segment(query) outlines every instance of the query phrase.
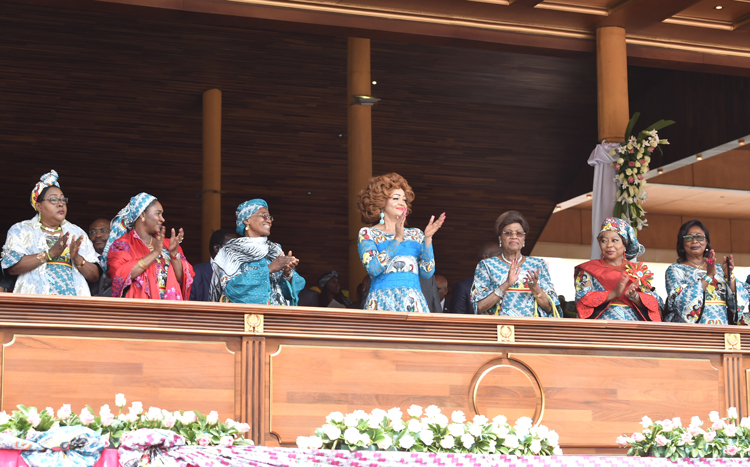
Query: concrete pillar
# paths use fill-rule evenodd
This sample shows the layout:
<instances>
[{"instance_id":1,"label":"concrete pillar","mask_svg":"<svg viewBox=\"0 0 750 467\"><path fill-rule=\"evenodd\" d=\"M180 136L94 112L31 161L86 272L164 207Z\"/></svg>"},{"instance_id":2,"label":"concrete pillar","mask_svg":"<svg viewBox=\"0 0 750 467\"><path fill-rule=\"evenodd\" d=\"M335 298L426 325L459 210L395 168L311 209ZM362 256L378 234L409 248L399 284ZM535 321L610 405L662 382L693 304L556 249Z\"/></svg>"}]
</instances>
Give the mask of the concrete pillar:
<instances>
[{"instance_id":1,"label":"concrete pillar","mask_svg":"<svg viewBox=\"0 0 750 467\"><path fill-rule=\"evenodd\" d=\"M606 140L610 142L622 142L630 117L629 110L626 41L626 33L624 29L619 27L602 27L597 30L597 65L598 111L598 141Z\"/></svg>"},{"instance_id":2,"label":"concrete pillar","mask_svg":"<svg viewBox=\"0 0 750 467\"><path fill-rule=\"evenodd\" d=\"M209 244L212 233L221 228L221 130L222 92L217 89L211 89L203 92L203 178L202 201L202 246L201 255L203 263L210 259Z\"/></svg>"},{"instance_id":3,"label":"concrete pillar","mask_svg":"<svg viewBox=\"0 0 750 467\"><path fill-rule=\"evenodd\" d=\"M366 273L361 263L357 250L357 235L359 230L363 225L360 215L356 208L357 196L361 189L365 187L372 175L372 145L371 106L351 105L348 109L348 197L349 243L349 269L348 286L353 301L356 287ZM354 95L370 95L371 91L370 56L370 39L348 38L347 92L347 104L351 103Z\"/></svg>"}]
</instances>

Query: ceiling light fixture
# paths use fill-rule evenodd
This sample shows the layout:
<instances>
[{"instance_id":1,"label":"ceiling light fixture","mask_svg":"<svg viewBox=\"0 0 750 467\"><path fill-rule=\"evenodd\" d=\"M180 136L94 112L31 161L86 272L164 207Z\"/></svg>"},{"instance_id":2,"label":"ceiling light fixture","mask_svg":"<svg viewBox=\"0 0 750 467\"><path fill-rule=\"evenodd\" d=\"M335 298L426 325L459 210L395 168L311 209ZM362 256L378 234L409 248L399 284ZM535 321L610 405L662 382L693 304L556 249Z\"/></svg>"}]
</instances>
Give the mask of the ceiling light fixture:
<instances>
[{"instance_id":1,"label":"ceiling light fixture","mask_svg":"<svg viewBox=\"0 0 750 467\"><path fill-rule=\"evenodd\" d=\"M703 158L702 154L698 154L696 157L697 162L698 161L702 161L703 159Z\"/></svg>"},{"instance_id":2,"label":"ceiling light fixture","mask_svg":"<svg viewBox=\"0 0 750 467\"><path fill-rule=\"evenodd\" d=\"M721 10L725 7L721 6L715 6L714 9L719 10Z\"/></svg>"},{"instance_id":3,"label":"ceiling light fixture","mask_svg":"<svg viewBox=\"0 0 750 467\"><path fill-rule=\"evenodd\" d=\"M745 145L745 141L744 139L740 139L738 142L739 145L741 146Z\"/></svg>"},{"instance_id":4,"label":"ceiling light fixture","mask_svg":"<svg viewBox=\"0 0 750 467\"><path fill-rule=\"evenodd\" d=\"M561 205L557 205L555 208L555 212L561 211L562 210L562 206Z\"/></svg>"},{"instance_id":5,"label":"ceiling light fixture","mask_svg":"<svg viewBox=\"0 0 750 467\"><path fill-rule=\"evenodd\" d=\"M376 79L375 81L374 79L371 83L373 84L371 85L376 85L377 83Z\"/></svg>"},{"instance_id":6,"label":"ceiling light fixture","mask_svg":"<svg viewBox=\"0 0 750 467\"><path fill-rule=\"evenodd\" d=\"M350 105L372 106L376 103L380 101L381 99L375 97L362 95L354 95L354 100Z\"/></svg>"},{"instance_id":7,"label":"ceiling light fixture","mask_svg":"<svg viewBox=\"0 0 750 467\"><path fill-rule=\"evenodd\" d=\"M657 174L660 175L664 173L664 169L660 168L657 170Z\"/></svg>"},{"instance_id":8,"label":"ceiling light fixture","mask_svg":"<svg viewBox=\"0 0 750 467\"><path fill-rule=\"evenodd\" d=\"M591 198L592 200L592 194L588 194L587 193L586 198L590 200Z\"/></svg>"}]
</instances>

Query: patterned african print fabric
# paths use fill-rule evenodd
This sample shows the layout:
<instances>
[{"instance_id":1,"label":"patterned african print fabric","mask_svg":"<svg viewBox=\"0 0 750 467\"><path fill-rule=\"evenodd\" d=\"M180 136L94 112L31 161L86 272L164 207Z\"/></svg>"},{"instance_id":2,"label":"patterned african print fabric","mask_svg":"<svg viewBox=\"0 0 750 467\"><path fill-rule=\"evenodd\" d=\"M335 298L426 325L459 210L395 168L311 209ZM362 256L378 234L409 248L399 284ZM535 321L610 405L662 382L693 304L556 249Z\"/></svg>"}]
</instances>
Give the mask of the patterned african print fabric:
<instances>
[{"instance_id":1,"label":"patterned african print fabric","mask_svg":"<svg viewBox=\"0 0 750 467\"><path fill-rule=\"evenodd\" d=\"M404 240L398 244L395 240L395 235L388 234L377 228L365 227L358 232L358 252L363 265L371 278L371 285L363 309L429 313L429 308L421 289L419 278L428 279L434 275L435 263L432 245L426 247L424 233L418 228L404 228Z\"/></svg>"},{"instance_id":2,"label":"patterned african print fabric","mask_svg":"<svg viewBox=\"0 0 750 467\"><path fill-rule=\"evenodd\" d=\"M750 312L748 308L749 295L744 283L739 280L735 281L737 294L733 293L726 283L722 268L717 264L715 279L704 291L701 279L706 275L706 271L691 266L678 263L674 263L666 270L666 285L668 293L667 305L668 321L704 324L735 324L750 325Z\"/></svg>"},{"instance_id":3,"label":"patterned african print fabric","mask_svg":"<svg viewBox=\"0 0 750 467\"><path fill-rule=\"evenodd\" d=\"M212 264L213 274L211 282L210 301L287 306L296 306L299 299L299 292L304 289L305 280L294 270L289 280L285 279L283 270L271 273L268 266L279 256L284 254L280 245L271 241L266 237L242 237L227 241L216 256Z\"/></svg>"},{"instance_id":4,"label":"patterned african print fabric","mask_svg":"<svg viewBox=\"0 0 750 467\"><path fill-rule=\"evenodd\" d=\"M476 268L470 295L475 313L491 315L533 317L553 317L560 306L558 297L554 289L546 263L542 259L527 256L521 265L518 280L508 288L502 299L495 305L483 313L478 312L478 302L485 298L506 281L511 267L499 257L488 258L479 262ZM523 282L528 272L539 270L539 284L542 290L549 298L554 306L554 310L548 313L540 307L539 308L535 298L529 289Z\"/></svg>"},{"instance_id":5,"label":"patterned african print fabric","mask_svg":"<svg viewBox=\"0 0 750 467\"><path fill-rule=\"evenodd\" d=\"M170 267L171 260L168 248L170 240L165 238L162 244L162 254L157 260L148 265L147 269L133 280L130 272L138 265L138 261L151 252L146 244L140 239L135 230L131 231L112 243L109 251L108 262L108 274L112 281L112 297L173 300L187 300L189 296L194 274L192 267L185 257L181 247L177 249L182 263L183 275L181 282L177 280L173 267Z\"/></svg>"},{"instance_id":6,"label":"patterned african print fabric","mask_svg":"<svg viewBox=\"0 0 750 467\"><path fill-rule=\"evenodd\" d=\"M635 263L624 261L623 271L618 271L601 266L601 260L593 260L577 266L575 270L576 306L579 318L586 319L591 318L595 319L637 321L661 321L662 299L648 287L640 285L638 293L645 310L637 310L632 302L623 295L607 303L606 299L609 294L609 290L615 286L622 276L627 265L636 268Z\"/></svg>"},{"instance_id":7,"label":"patterned african print fabric","mask_svg":"<svg viewBox=\"0 0 750 467\"><path fill-rule=\"evenodd\" d=\"M131 197L130 202L122 209L117 214L110 223L110 233L102 255L103 259L104 272L107 273L108 264L109 251L113 243L135 228L135 223L138 217L144 212L151 202L156 201L155 197L144 192L135 196Z\"/></svg>"},{"instance_id":8,"label":"patterned african print fabric","mask_svg":"<svg viewBox=\"0 0 750 467\"><path fill-rule=\"evenodd\" d=\"M2 268L7 269L19 262L25 255L35 255L52 247L61 234L69 233L68 243L72 242L74 238L84 236L78 253L87 261L94 264L98 264L98 256L90 240L85 232L77 226L65 220L61 224L62 229L57 236L42 231L39 216L35 217L29 220L15 224L9 229L7 239L2 251ZM90 296L90 290L85 278L75 267L71 265L70 252L67 247L61 255L19 276L14 289L14 293L30 294Z\"/></svg>"}]
</instances>

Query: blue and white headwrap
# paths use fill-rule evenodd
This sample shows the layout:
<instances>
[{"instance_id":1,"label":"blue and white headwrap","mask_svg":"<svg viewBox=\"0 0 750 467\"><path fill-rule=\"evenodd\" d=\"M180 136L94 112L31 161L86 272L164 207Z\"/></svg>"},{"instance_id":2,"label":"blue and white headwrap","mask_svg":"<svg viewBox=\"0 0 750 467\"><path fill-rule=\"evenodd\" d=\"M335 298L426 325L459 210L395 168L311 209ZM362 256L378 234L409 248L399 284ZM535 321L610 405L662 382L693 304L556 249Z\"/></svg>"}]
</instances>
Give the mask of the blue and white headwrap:
<instances>
[{"instance_id":1,"label":"blue and white headwrap","mask_svg":"<svg viewBox=\"0 0 750 467\"><path fill-rule=\"evenodd\" d=\"M112 243L132 230L138 218L153 201L157 200L157 198L144 192L143 192L131 198L129 204L119 211L115 218L110 222L110 233L106 245L102 254L102 265L105 275L107 270L107 259L109 250Z\"/></svg>"},{"instance_id":2,"label":"blue and white headwrap","mask_svg":"<svg viewBox=\"0 0 750 467\"><path fill-rule=\"evenodd\" d=\"M244 237L245 229L244 221L250 217L261 208L265 208L268 209L268 204L262 199L252 199L244 202L239 205L236 211L236 232L242 237Z\"/></svg>"},{"instance_id":3,"label":"blue and white headwrap","mask_svg":"<svg viewBox=\"0 0 750 467\"><path fill-rule=\"evenodd\" d=\"M319 279L318 284L318 285L322 291L328 282L334 277L338 277L338 272L334 270L330 270L327 272Z\"/></svg>"},{"instance_id":4,"label":"blue and white headwrap","mask_svg":"<svg viewBox=\"0 0 750 467\"><path fill-rule=\"evenodd\" d=\"M31 193L30 202L33 208L36 210L37 201L42 191L47 188L54 186L59 188L60 186L58 182L58 173L54 170L49 171L51 172L45 174L40 177L40 181L37 183Z\"/></svg>"}]
</instances>

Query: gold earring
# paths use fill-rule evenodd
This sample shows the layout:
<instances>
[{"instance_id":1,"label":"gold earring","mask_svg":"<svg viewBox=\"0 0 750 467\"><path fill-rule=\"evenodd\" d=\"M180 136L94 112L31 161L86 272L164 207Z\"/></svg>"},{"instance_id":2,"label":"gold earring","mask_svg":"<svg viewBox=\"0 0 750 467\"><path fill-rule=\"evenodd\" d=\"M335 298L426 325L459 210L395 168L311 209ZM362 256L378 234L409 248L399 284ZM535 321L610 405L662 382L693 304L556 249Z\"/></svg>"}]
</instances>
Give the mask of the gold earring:
<instances>
[{"instance_id":1,"label":"gold earring","mask_svg":"<svg viewBox=\"0 0 750 467\"><path fill-rule=\"evenodd\" d=\"M145 216L142 216L141 219L142 222L145 222Z\"/></svg>"}]
</instances>

